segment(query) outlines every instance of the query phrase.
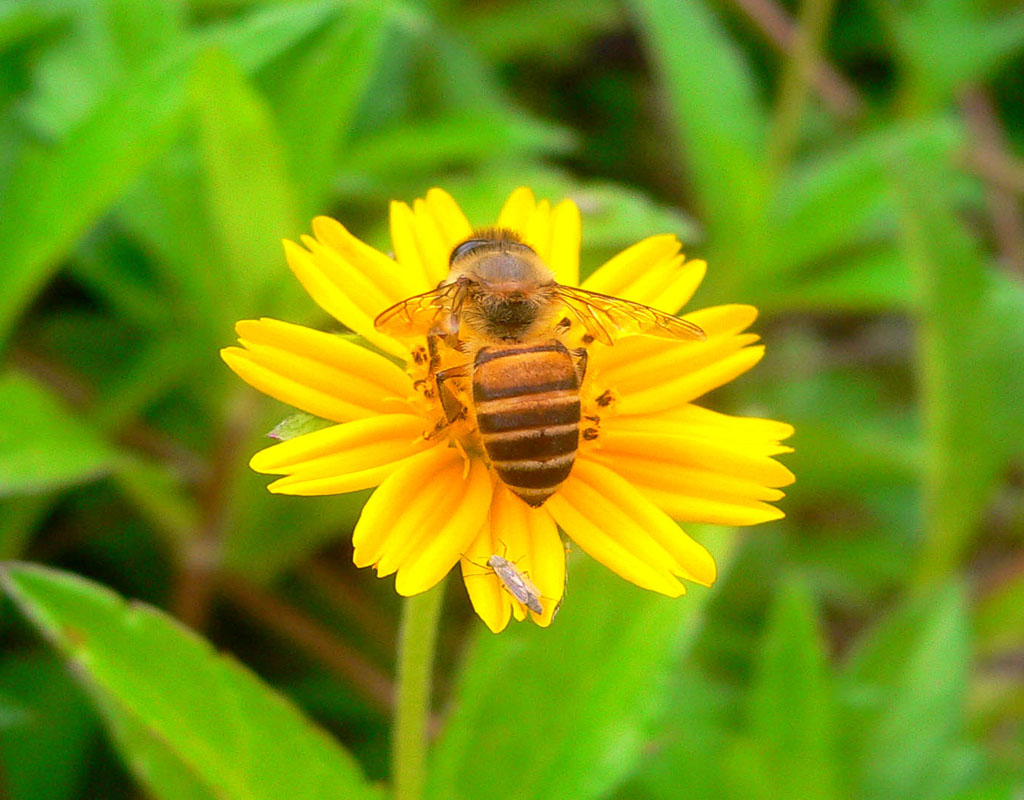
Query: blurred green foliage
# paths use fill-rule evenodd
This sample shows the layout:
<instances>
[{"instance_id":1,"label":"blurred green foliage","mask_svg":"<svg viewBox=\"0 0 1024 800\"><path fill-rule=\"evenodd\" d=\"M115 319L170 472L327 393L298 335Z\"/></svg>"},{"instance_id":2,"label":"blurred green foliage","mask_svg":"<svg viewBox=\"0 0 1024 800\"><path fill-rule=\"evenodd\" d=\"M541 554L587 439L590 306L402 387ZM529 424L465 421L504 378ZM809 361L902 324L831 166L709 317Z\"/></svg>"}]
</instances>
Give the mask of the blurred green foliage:
<instances>
[{"instance_id":1,"label":"blurred green foliage","mask_svg":"<svg viewBox=\"0 0 1024 800\"><path fill-rule=\"evenodd\" d=\"M366 494L321 498L271 497L246 460L288 411L242 386L217 359L238 318L270 315L331 329L285 268L279 241L306 233L312 215L327 213L387 251L386 201L446 187L477 222L490 220L515 185L577 201L584 213L584 270L649 233L674 232L711 267L696 304L757 303L769 355L757 370L709 399L714 408L793 421L797 482L783 504L787 519L749 531L698 530L725 568L717 588L672 601L640 591L573 553L565 609L549 631L524 624L493 638L471 615L461 589L449 594L438 662L438 729L428 777L430 798L850 798L919 800L1013 798L1024 790L1024 159L1024 11L1004 1L932 0L783 4L770 0L259 2L242 0L7 0L0 20L0 557L49 565L8 564L0 627L0 795L18 799L91 797L227 798L379 797L385 793L398 603L389 584L350 567L349 533ZM224 656L160 611L124 603L100 583L153 605L203 633Z\"/></svg>"}]
</instances>

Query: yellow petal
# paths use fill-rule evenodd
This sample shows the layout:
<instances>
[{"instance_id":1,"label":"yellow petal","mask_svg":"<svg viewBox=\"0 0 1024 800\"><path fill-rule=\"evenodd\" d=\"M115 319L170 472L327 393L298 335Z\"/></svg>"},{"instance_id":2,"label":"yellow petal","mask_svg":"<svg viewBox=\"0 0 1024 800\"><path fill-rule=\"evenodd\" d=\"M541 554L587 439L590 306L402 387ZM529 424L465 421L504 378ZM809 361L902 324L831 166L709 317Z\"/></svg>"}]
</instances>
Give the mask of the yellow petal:
<instances>
[{"instance_id":1,"label":"yellow petal","mask_svg":"<svg viewBox=\"0 0 1024 800\"><path fill-rule=\"evenodd\" d=\"M780 490L764 486L757 482L716 471L681 465L661 456L660 451L654 451L648 456L624 454L613 447L603 448L588 453L587 457L607 466L627 480L673 519L729 525L750 525L781 518L782 512L763 501L777 501L784 496Z\"/></svg>"},{"instance_id":2,"label":"yellow petal","mask_svg":"<svg viewBox=\"0 0 1024 800\"><path fill-rule=\"evenodd\" d=\"M416 275L405 270L393 259L356 238L338 221L326 216L319 216L313 219L312 227L318 241L335 252L375 286L388 305L431 288Z\"/></svg>"},{"instance_id":3,"label":"yellow petal","mask_svg":"<svg viewBox=\"0 0 1024 800\"><path fill-rule=\"evenodd\" d=\"M532 576L534 582L540 590L544 613L540 615L531 612L531 617L536 624L542 627L549 626L563 599L566 583L565 546L559 534L554 520L548 511L538 511L536 520L531 529L532 554L530 559Z\"/></svg>"},{"instance_id":4,"label":"yellow petal","mask_svg":"<svg viewBox=\"0 0 1024 800\"><path fill-rule=\"evenodd\" d=\"M576 464L568 480L544 505L558 524L587 553L623 577L643 587L671 596L678 596L686 590L671 573L681 571L683 567L631 514L643 500L637 492L625 511L603 495L605 481L598 471L610 472L599 465L580 459ZM670 519L665 518L678 535L683 535ZM644 513L644 521L649 522L648 515Z\"/></svg>"},{"instance_id":5,"label":"yellow petal","mask_svg":"<svg viewBox=\"0 0 1024 800\"><path fill-rule=\"evenodd\" d=\"M776 455L787 452L792 452L792 448L783 446L778 443L794 434L794 428L790 424L768 419L735 416L713 411L690 403L657 413L626 417L616 416L609 423L617 429L661 433L688 433L706 438L735 442L737 446L760 455Z\"/></svg>"},{"instance_id":6,"label":"yellow petal","mask_svg":"<svg viewBox=\"0 0 1024 800\"><path fill-rule=\"evenodd\" d=\"M395 587L399 594L409 596L425 591L441 580L455 565L477 533L486 522L492 494L492 486L488 469L482 460L474 459L467 477L463 478L461 471L452 473L446 478L458 500L453 511L435 517L437 525L427 527L414 550L405 557L398 569ZM380 570L384 569L383 557ZM446 480L440 474L438 480Z\"/></svg>"},{"instance_id":7,"label":"yellow petal","mask_svg":"<svg viewBox=\"0 0 1024 800\"><path fill-rule=\"evenodd\" d=\"M777 520L786 516L783 511L769 504L757 501L746 503L716 501L705 497L695 497L638 485L638 489L652 502L672 518L684 522L690 521L732 526L749 526Z\"/></svg>"},{"instance_id":8,"label":"yellow petal","mask_svg":"<svg viewBox=\"0 0 1024 800\"><path fill-rule=\"evenodd\" d=\"M528 220L526 228L522 233L524 240L537 254L545 264L550 264L551 239L552 233L550 202L545 198L538 202Z\"/></svg>"},{"instance_id":9,"label":"yellow petal","mask_svg":"<svg viewBox=\"0 0 1024 800\"><path fill-rule=\"evenodd\" d=\"M260 391L282 402L318 417L337 422L346 422L374 414L365 407L340 398L333 393L327 393L310 387L301 382L283 376L280 372L261 363L247 350L235 346L220 350L223 361L243 380Z\"/></svg>"},{"instance_id":10,"label":"yellow petal","mask_svg":"<svg viewBox=\"0 0 1024 800\"><path fill-rule=\"evenodd\" d=\"M453 244L449 245L445 236L429 205L422 199L417 199L413 206L414 222L414 231L422 262L425 268L431 287L435 286L447 276L449 269L449 257Z\"/></svg>"},{"instance_id":11,"label":"yellow petal","mask_svg":"<svg viewBox=\"0 0 1024 800\"><path fill-rule=\"evenodd\" d=\"M446 257L455 246L469 237L472 233L472 227L455 200L446 192L438 188L432 188L427 192L426 203L442 234L447 251Z\"/></svg>"},{"instance_id":12,"label":"yellow petal","mask_svg":"<svg viewBox=\"0 0 1024 800\"><path fill-rule=\"evenodd\" d=\"M422 437L423 419L415 416L395 414L374 417L318 431L274 446L256 454L249 464L255 471L287 475L268 485L270 492L306 496L344 493L376 486L416 453L438 445Z\"/></svg>"},{"instance_id":13,"label":"yellow petal","mask_svg":"<svg viewBox=\"0 0 1024 800\"><path fill-rule=\"evenodd\" d=\"M435 477L455 466L462 469L462 456L453 448L439 446L413 456L385 480L371 496L365 505L353 532L354 560L356 566L362 567L379 562L386 548L393 549L411 537L422 533L422 526L432 519L438 509L446 513L451 505L453 493L450 486Z\"/></svg>"},{"instance_id":14,"label":"yellow petal","mask_svg":"<svg viewBox=\"0 0 1024 800\"><path fill-rule=\"evenodd\" d=\"M267 448L254 455L250 463L251 468L260 473L290 475L313 468L325 459L335 459L343 471L357 470L383 463L389 459L386 452L390 447L394 452L394 458L402 458L416 451L405 449L409 445L422 449L420 442L425 422L420 416L404 414L386 414L334 426L302 435Z\"/></svg>"},{"instance_id":15,"label":"yellow petal","mask_svg":"<svg viewBox=\"0 0 1024 800\"><path fill-rule=\"evenodd\" d=\"M405 372L392 361L334 334L319 331L300 325L262 317L260 320L244 320L237 323L236 328L239 337L253 343L274 347L321 363L327 367L344 373L348 376L372 384L380 395L402 398L406 397L412 389L411 380Z\"/></svg>"},{"instance_id":16,"label":"yellow petal","mask_svg":"<svg viewBox=\"0 0 1024 800\"><path fill-rule=\"evenodd\" d=\"M673 459L677 443L663 451L657 450L642 454L617 446L616 437L603 437L612 441L602 442L602 447L588 452L586 457L604 463L639 488L650 487L724 501L733 500L737 502L774 501L781 499L785 495L778 488L766 486L761 482L735 475L727 471L681 464ZM655 441L658 435L650 435L650 441Z\"/></svg>"},{"instance_id":17,"label":"yellow petal","mask_svg":"<svg viewBox=\"0 0 1024 800\"><path fill-rule=\"evenodd\" d=\"M536 204L532 190L527 187L519 187L512 192L501 211L498 220L498 227L510 229L524 235L527 229L530 220L533 215Z\"/></svg>"},{"instance_id":18,"label":"yellow petal","mask_svg":"<svg viewBox=\"0 0 1024 800\"><path fill-rule=\"evenodd\" d=\"M397 341L376 331L373 325L373 319L386 305L377 310L369 309L367 300L363 297L358 304L345 286L335 282L335 278L341 279L337 273L331 270L329 259L318 259L311 253L297 244L286 240L284 244L287 261L291 269L317 304L326 311L348 327L385 351L405 358L409 357L407 349ZM381 303L379 295L374 294L373 304Z\"/></svg>"},{"instance_id":19,"label":"yellow petal","mask_svg":"<svg viewBox=\"0 0 1024 800\"><path fill-rule=\"evenodd\" d=\"M618 413L625 415L651 413L687 403L731 381L757 364L764 355L764 346L755 346L742 349L716 361L677 378L655 383L645 390L623 395L617 406Z\"/></svg>"},{"instance_id":20,"label":"yellow petal","mask_svg":"<svg viewBox=\"0 0 1024 800\"><path fill-rule=\"evenodd\" d=\"M626 293L638 277L654 267L672 261L680 251L681 244L675 236L670 234L659 234L642 240L619 253L599 268L582 284L583 288L619 297L627 297Z\"/></svg>"},{"instance_id":21,"label":"yellow petal","mask_svg":"<svg viewBox=\"0 0 1024 800\"><path fill-rule=\"evenodd\" d=\"M661 462L665 465L674 465L712 472L755 483L765 487L776 488L790 485L795 479L791 471L779 462L756 451L750 451L733 441L699 436L687 433L656 432L642 432L625 429L617 425L615 419L611 419L602 427L600 452L604 458L614 459L619 457Z\"/></svg>"},{"instance_id":22,"label":"yellow petal","mask_svg":"<svg viewBox=\"0 0 1024 800\"><path fill-rule=\"evenodd\" d=\"M573 470L598 493L602 500L625 516L641 531L645 532L670 555L672 560L666 565L674 574L707 586L714 582L717 572L713 558L707 550L681 530L673 520L648 500L627 480L612 469L582 458Z\"/></svg>"},{"instance_id":23,"label":"yellow petal","mask_svg":"<svg viewBox=\"0 0 1024 800\"><path fill-rule=\"evenodd\" d=\"M670 313L675 314L688 303L703 280L707 270L707 264L704 260L696 259L684 263L679 266L670 266L664 282L659 292L655 293L646 303L652 307Z\"/></svg>"},{"instance_id":24,"label":"yellow petal","mask_svg":"<svg viewBox=\"0 0 1024 800\"><path fill-rule=\"evenodd\" d=\"M713 366L759 339L753 333L729 337L715 337L705 342L675 341L642 336L630 337L619 341L610 349L617 349L614 364L609 366L602 354L595 353L594 368L600 375L600 383L624 397L635 395L674 379L682 378Z\"/></svg>"},{"instance_id":25,"label":"yellow petal","mask_svg":"<svg viewBox=\"0 0 1024 800\"><path fill-rule=\"evenodd\" d=\"M333 416L313 411L297 403L293 404L325 418L341 422L377 413L399 411L413 392L412 382L402 370L386 358L334 335L287 323L265 319L240 321L235 327L246 350L227 348L223 356L236 372L239 366L251 376L262 376L264 385L257 388L288 403L294 400L283 397L278 382L283 386L299 386L308 389L311 397L325 398L320 409L335 408ZM332 397L344 405L326 405Z\"/></svg>"},{"instance_id":26,"label":"yellow petal","mask_svg":"<svg viewBox=\"0 0 1024 800\"><path fill-rule=\"evenodd\" d=\"M557 282L572 286L577 285L579 280L579 261L581 241L581 221L579 209L573 201L566 199L557 205L551 213L551 240L548 264L553 271Z\"/></svg>"},{"instance_id":27,"label":"yellow petal","mask_svg":"<svg viewBox=\"0 0 1024 800\"><path fill-rule=\"evenodd\" d=\"M491 505L489 524L494 548L489 555L497 554L514 563L515 567L532 581L539 591L543 614L529 612L534 622L544 627L550 624L554 611L561 600L565 585L565 552L554 521L545 509L532 509L499 482L495 487ZM513 612L519 610L520 618L528 612L519 602L512 601Z\"/></svg>"},{"instance_id":28,"label":"yellow petal","mask_svg":"<svg viewBox=\"0 0 1024 800\"><path fill-rule=\"evenodd\" d=\"M468 547L461 561L463 580L472 605L477 614L494 633L499 633L506 627L511 617L513 600L493 570L487 566L487 560L496 552L490 525L485 525Z\"/></svg>"},{"instance_id":29,"label":"yellow petal","mask_svg":"<svg viewBox=\"0 0 1024 800\"><path fill-rule=\"evenodd\" d=\"M321 272L330 282L349 297L359 310L371 319L394 302L373 280L346 260L334 249L323 244L314 237L304 235L299 238L302 245L312 254L314 261Z\"/></svg>"},{"instance_id":30,"label":"yellow petal","mask_svg":"<svg viewBox=\"0 0 1024 800\"><path fill-rule=\"evenodd\" d=\"M397 260L410 276L428 288L436 286L437 281L431 282L432 274L429 265L425 263L416 235L416 220L412 210L407 204L393 200L390 205L390 228L393 245Z\"/></svg>"},{"instance_id":31,"label":"yellow petal","mask_svg":"<svg viewBox=\"0 0 1024 800\"><path fill-rule=\"evenodd\" d=\"M480 461L472 463L466 476L463 456L455 449L438 447L411 457L379 487L364 507L353 537L355 548L354 559L357 566L374 565L380 577L399 571L396 589L401 594L419 593L436 583L456 562L485 521L491 490L486 466Z\"/></svg>"},{"instance_id":32,"label":"yellow petal","mask_svg":"<svg viewBox=\"0 0 1024 800\"><path fill-rule=\"evenodd\" d=\"M618 296L674 314L690 300L703 279L707 266L703 260L686 261L679 251L680 242L672 235L657 235L644 240L622 252L605 264L584 282L583 288Z\"/></svg>"},{"instance_id":33,"label":"yellow petal","mask_svg":"<svg viewBox=\"0 0 1024 800\"><path fill-rule=\"evenodd\" d=\"M706 365L759 339L755 334L738 335L756 319L757 311L753 306L727 305L703 309L686 315L685 318L700 326L708 336L706 341L689 341L647 336L629 336L618 340L610 347L596 345L591 350L591 366L625 393L642 389L653 380L662 379L665 375L676 376L684 373L688 368Z\"/></svg>"}]
</instances>

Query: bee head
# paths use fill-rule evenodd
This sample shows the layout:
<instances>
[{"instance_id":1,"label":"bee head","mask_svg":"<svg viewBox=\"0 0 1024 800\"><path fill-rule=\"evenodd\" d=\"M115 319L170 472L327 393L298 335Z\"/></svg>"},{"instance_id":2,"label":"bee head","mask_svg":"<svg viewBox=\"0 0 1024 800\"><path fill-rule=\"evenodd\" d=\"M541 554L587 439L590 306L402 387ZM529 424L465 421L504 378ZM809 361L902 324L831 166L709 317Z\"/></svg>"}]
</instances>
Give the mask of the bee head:
<instances>
[{"instance_id":1,"label":"bee head","mask_svg":"<svg viewBox=\"0 0 1024 800\"><path fill-rule=\"evenodd\" d=\"M453 249L450 256L451 272L466 282L468 296L467 311L471 325L490 338L505 340L520 340L547 321L546 310L549 306L550 287L554 286L551 272L532 249L512 231L505 229L486 229L475 233Z\"/></svg>"}]
</instances>

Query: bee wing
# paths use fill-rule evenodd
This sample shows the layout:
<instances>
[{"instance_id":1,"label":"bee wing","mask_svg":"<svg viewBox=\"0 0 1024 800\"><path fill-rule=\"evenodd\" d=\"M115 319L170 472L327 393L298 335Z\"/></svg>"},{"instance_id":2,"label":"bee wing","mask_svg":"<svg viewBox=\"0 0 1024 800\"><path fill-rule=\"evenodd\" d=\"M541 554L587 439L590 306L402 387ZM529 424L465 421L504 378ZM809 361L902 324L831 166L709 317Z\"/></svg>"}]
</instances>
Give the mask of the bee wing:
<instances>
[{"instance_id":1,"label":"bee wing","mask_svg":"<svg viewBox=\"0 0 1024 800\"><path fill-rule=\"evenodd\" d=\"M613 344L613 334L625 335L643 334L665 338L672 338L703 341L707 338L705 332L697 325L689 321L631 301L579 288L557 285L557 295L561 301L595 339L605 344Z\"/></svg>"},{"instance_id":2,"label":"bee wing","mask_svg":"<svg viewBox=\"0 0 1024 800\"><path fill-rule=\"evenodd\" d=\"M463 283L457 281L401 301L382 312L374 321L375 328L382 333L401 338L425 335L432 332L454 334L458 332L460 313L465 294Z\"/></svg>"}]
</instances>

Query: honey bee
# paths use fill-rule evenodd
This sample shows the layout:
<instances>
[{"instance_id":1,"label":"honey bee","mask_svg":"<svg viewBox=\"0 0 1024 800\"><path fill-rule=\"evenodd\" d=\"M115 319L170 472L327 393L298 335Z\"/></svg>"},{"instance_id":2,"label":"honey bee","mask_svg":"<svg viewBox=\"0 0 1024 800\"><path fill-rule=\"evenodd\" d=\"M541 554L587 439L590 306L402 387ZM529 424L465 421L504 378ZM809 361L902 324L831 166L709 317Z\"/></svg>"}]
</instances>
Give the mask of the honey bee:
<instances>
[{"instance_id":1,"label":"honey bee","mask_svg":"<svg viewBox=\"0 0 1024 800\"><path fill-rule=\"evenodd\" d=\"M445 415L441 428L469 415L467 407L449 382L470 378L472 415L487 458L503 483L530 506L539 508L570 475L579 443L581 414L580 390L586 371L587 345L595 340L611 346L614 335L641 334L691 340L705 340L704 330L690 322L630 301L557 283L550 268L513 230L481 229L452 249L449 274L436 289L406 299L384 311L374 320L378 331L400 338L427 336L428 372ZM569 349L564 342L575 321L583 328L582 346ZM441 370L443 348L451 348L464 356L459 363Z\"/></svg>"},{"instance_id":2,"label":"honey bee","mask_svg":"<svg viewBox=\"0 0 1024 800\"><path fill-rule=\"evenodd\" d=\"M537 614L543 614L543 608L540 599L540 591L532 581L504 557L494 554L489 557L486 563L500 579L505 589L519 602Z\"/></svg>"}]
</instances>

